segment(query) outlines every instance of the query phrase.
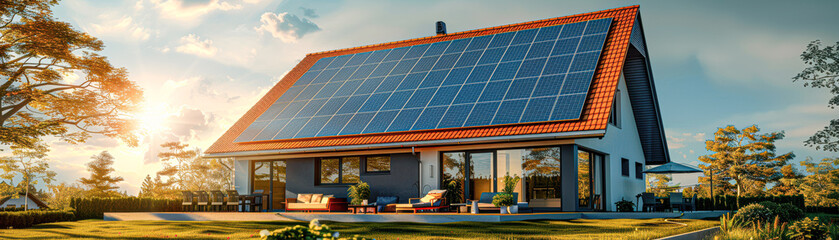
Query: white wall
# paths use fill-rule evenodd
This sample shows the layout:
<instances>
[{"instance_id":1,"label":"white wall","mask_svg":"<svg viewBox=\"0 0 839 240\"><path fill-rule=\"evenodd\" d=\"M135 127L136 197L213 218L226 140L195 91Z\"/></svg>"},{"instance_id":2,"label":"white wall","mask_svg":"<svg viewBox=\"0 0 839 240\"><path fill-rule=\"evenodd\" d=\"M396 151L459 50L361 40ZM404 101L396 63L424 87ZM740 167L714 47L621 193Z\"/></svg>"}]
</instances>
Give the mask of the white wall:
<instances>
[{"instance_id":1,"label":"white wall","mask_svg":"<svg viewBox=\"0 0 839 240\"><path fill-rule=\"evenodd\" d=\"M26 199L21 196L16 197L18 198L13 198L9 199L4 203L0 206L0 207L4 208L9 205L15 205L15 207L20 207L26 205ZM39 209L39 208L35 202L31 199L29 199L28 204L28 209Z\"/></svg>"},{"instance_id":2,"label":"white wall","mask_svg":"<svg viewBox=\"0 0 839 240\"><path fill-rule=\"evenodd\" d=\"M420 196L424 196L428 191L440 188L439 184L440 180L438 175L440 174L439 163L439 151L435 149L424 149L420 154L421 165L420 176L421 188L421 192Z\"/></svg>"},{"instance_id":3,"label":"white wall","mask_svg":"<svg viewBox=\"0 0 839 240\"><path fill-rule=\"evenodd\" d=\"M621 74L618 89L621 91L620 128L609 124L605 136L601 139L595 138L575 140L577 144L582 147L605 153L607 154L605 159L606 175L605 173L607 195L604 203L608 211L614 211L615 207L614 203L621 200L623 198L636 203L636 194L645 191L645 179L637 179L635 175L635 161L645 165L645 160L643 151L637 129L623 74ZM630 164L630 172L629 176L621 176L621 161L622 157L628 159Z\"/></svg>"},{"instance_id":4,"label":"white wall","mask_svg":"<svg viewBox=\"0 0 839 240\"><path fill-rule=\"evenodd\" d=\"M238 159L234 159L234 183L236 191L240 194L250 194L250 180L249 182L250 176L250 161L246 160Z\"/></svg>"}]
</instances>

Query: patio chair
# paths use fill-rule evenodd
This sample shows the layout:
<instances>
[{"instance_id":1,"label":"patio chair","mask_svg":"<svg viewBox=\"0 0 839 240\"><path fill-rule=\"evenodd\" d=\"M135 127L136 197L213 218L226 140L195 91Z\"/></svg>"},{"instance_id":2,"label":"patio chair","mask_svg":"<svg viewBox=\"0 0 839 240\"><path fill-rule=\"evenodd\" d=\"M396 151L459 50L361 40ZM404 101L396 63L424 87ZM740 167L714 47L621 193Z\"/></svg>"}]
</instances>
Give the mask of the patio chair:
<instances>
[{"instance_id":1,"label":"patio chair","mask_svg":"<svg viewBox=\"0 0 839 240\"><path fill-rule=\"evenodd\" d=\"M248 204L249 207L251 212L255 211L260 212L262 211L263 200L264 194L264 190L254 190L252 196L253 196L253 200Z\"/></svg>"},{"instance_id":2,"label":"patio chair","mask_svg":"<svg viewBox=\"0 0 839 240\"><path fill-rule=\"evenodd\" d=\"M219 190L215 190L211 192L211 200L210 204L212 208L213 211L221 211L225 203L224 198L224 193Z\"/></svg>"},{"instance_id":3,"label":"patio chair","mask_svg":"<svg viewBox=\"0 0 839 240\"><path fill-rule=\"evenodd\" d=\"M185 211L194 211L195 209L194 196L192 192L188 191L182 191L183 197L182 206L182 210Z\"/></svg>"},{"instance_id":4,"label":"patio chair","mask_svg":"<svg viewBox=\"0 0 839 240\"><path fill-rule=\"evenodd\" d=\"M684 208L684 203L682 195L682 193L674 192L675 193L670 193L670 207L671 213L675 207L678 207L679 211L682 212Z\"/></svg>"},{"instance_id":5,"label":"patio chair","mask_svg":"<svg viewBox=\"0 0 839 240\"><path fill-rule=\"evenodd\" d=\"M199 211L207 211L207 207L209 206L209 195L207 192L203 191L195 191L194 193L197 198L197 202L196 203L198 210Z\"/></svg>"},{"instance_id":6,"label":"patio chair","mask_svg":"<svg viewBox=\"0 0 839 240\"><path fill-rule=\"evenodd\" d=\"M415 214L419 211L438 211L441 209L447 209L449 206L446 200L445 196L446 190L433 190L428 192L428 194L422 198L409 198L409 203L405 204L397 204L395 209L397 213L400 211L413 211Z\"/></svg>"},{"instance_id":7,"label":"patio chair","mask_svg":"<svg viewBox=\"0 0 839 240\"><path fill-rule=\"evenodd\" d=\"M239 205L240 205L238 192L234 190L228 190L227 193L227 198L226 205L228 209L228 211L238 211Z\"/></svg>"},{"instance_id":8,"label":"patio chair","mask_svg":"<svg viewBox=\"0 0 839 240\"><path fill-rule=\"evenodd\" d=\"M646 212L648 209L652 209L652 212L656 210L658 205L659 205L655 198L655 195L652 193L643 192L641 197L643 202L643 206L642 211Z\"/></svg>"},{"instance_id":9,"label":"patio chair","mask_svg":"<svg viewBox=\"0 0 839 240\"><path fill-rule=\"evenodd\" d=\"M696 211L696 208L697 194L695 194L690 198L683 198L685 210Z\"/></svg>"}]
</instances>

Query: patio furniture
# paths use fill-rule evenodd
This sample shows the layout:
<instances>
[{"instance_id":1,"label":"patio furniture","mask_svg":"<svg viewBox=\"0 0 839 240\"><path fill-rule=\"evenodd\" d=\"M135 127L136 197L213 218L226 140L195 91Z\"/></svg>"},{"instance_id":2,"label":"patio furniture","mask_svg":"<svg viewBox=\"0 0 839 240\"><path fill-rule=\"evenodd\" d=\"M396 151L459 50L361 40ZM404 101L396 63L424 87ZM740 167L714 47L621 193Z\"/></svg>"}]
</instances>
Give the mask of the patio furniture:
<instances>
[{"instance_id":1,"label":"patio furniture","mask_svg":"<svg viewBox=\"0 0 839 240\"><path fill-rule=\"evenodd\" d=\"M697 194L695 194L690 198L683 198L684 204L686 210L688 209L691 211L696 211L696 204L695 206L697 199Z\"/></svg>"},{"instance_id":2,"label":"patio furniture","mask_svg":"<svg viewBox=\"0 0 839 240\"><path fill-rule=\"evenodd\" d=\"M395 203L398 203L399 198L397 197L399 196L379 196L376 198L376 202L375 202L371 204L377 207L376 211L379 212L394 212L395 210Z\"/></svg>"},{"instance_id":3,"label":"patio furniture","mask_svg":"<svg viewBox=\"0 0 839 240\"><path fill-rule=\"evenodd\" d=\"M378 214L378 206L374 205L348 205L348 209L350 209L353 214L358 214L356 213L362 212L365 214L367 214L372 208L373 214Z\"/></svg>"},{"instance_id":4,"label":"patio furniture","mask_svg":"<svg viewBox=\"0 0 839 240\"><path fill-rule=\"evenodd\" d=\"M306 212L321 211L334 212L332 211L341 212L347 212L349 203L348 203L346 198L337 198L332 195L314 194L298 194L298 198L286 198L286 211L302 211Z\"/></svg>"},{"instance_id":5,"label":"patio furniture","mask_svg":"<svg viewBox=\"0 0 839 240\"><path fill-rule=\"evenodd\" d=\"M450 204L450 207L454 209L457 213L469 213L471 206L470 204L464 203L457 203L455 204Z\"/></svg>"},{"instance_id":6,"label":"patio furniture","mask_svg":"<svg viewBox=\"0 0 839 240\"><path fill-rule=\"evenodd\" d=\"M398 214L399 211L413 211L415 214L419 211L438 211L441 209L445 209L449 207L445 197L446 190L432 190L427 193L427 195L422 198L409 198L409 203L405 204L397 204L395 210Z\"/></svg>"},{"instance_id":7,"label":"patio furniture","mask_svg":"<svg viewBox=\"0 0 839 240\"><path fill-rule=\"evenodd\" d=\"M228 211L237 211L239 207L240 203L238 192L234 190L228 190L227 193L227 198L226 205L228 209Z\"/></svg>"},{"instance_id":8,"label":"patio furniture","mask_svg":"<svg viewBox=\"0 0 839 240\"><path fill-rule=\"evenodd\" d=\"M185 211L193 211L195 210L195 206L194 197L193 193L189 191L182 191L183 197L182 206L182 210Z\"/></svg>"},{"instance_id":9,"label":"patio furniture","mask_svg":"<svg viewBox=\"0 0 839 240\"><path fill-rule=\"evenodd\" d=\"M684 208L684 203L682 195L682 193L674 192L675 193L670 193L670 206L669 208L672 212L675 207L678 207L679 211L682 212Z\"/></svg>"},{"instance_id":10,"label":"patio furniture","mask_svg":"<svg viewBox=\"0 0 839 240\"><path fill-rule=\"evenodd\" d=\"M249 199L250 200L247 204L249 208L249 211L254 212L254 211L259 212L261 212L263 208L264 190L254 190L253 193Z\"/></svg>"},{"instance_id":11,"label":"patio furniture","mask_svg":"<svg viewBox=\"0 0 839 240\"><path fill-rule=\"evenodd\" d=\"M255 197L252 195L238 195L238 199L240 206L239 211L242 212L246 212L251 211L251 203L254 202Z\"/></svg>"},{"instance_id":12,"label":"patio furniture","mask_svg":"<svg viewBox=\"0 0 839 240\"><path fill-rule=\"evenodd\" d=\"M225 196L223 192L219 190L215 190L211 192L211 200L210 204L212 208L213 211L221 211L223 208L225 202L224 199Z\"/></svg>"},{"instance_id":13,"label":"patio furniture","mask_svg":"<svg viewBox=\"0 0 839 240\"><path fill-rule=\"evenodd\" d=\"M203 191L196 191L193 193L197 199L196 204L198 211L207 211L207 207L209 206L209 195L207 192Z\"/></svg>"},{"instance_id":14,"label":"patio furniture","mask_svg":"<svg viewBox=\"0 0 839 240\"><path fill-rule=\"evenodd\" d=\"M478 208L479 212L481 211L500 212L500 207L497 207L492 203L493 199L500 192L483 192L480 197L478 201ZM513 199L518 199L518 193L513 193Z\"/></svg>"},{"instance_id":15,"label":"patio furniture","mask_svg":"<svg viewBox=\"0 0 839 240\"><path fill-rule=\"evenodd\" d=\"M647 212L648 210L655 211L659 205L659 203L657 202L654 194L645 192L641 194L643 205L642 211Z\"/></svg>"}]
</instances>

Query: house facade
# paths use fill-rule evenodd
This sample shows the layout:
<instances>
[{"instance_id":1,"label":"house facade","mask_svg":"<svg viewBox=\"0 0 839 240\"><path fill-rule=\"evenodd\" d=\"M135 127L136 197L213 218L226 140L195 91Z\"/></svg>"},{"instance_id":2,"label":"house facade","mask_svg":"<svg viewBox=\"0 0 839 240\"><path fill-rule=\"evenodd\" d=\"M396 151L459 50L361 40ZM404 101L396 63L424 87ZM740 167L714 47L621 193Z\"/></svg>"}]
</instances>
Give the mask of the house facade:
<instances>
[{"instance_id":1,"label":"house facade","mask_svg":"<svg viewBox=\"0 0 839 240\"><path fill-rule=\"evenodd\" d=\"M631 200L645 188L643 172L645 166L670 162L638 7L631 6L595 12L455 33L438 32L436 36L309 54L206 151L206 157L235 158L235 186L241 195L261 190L270 196L270 209L282 210L285 199L304 193L321 193L340 197L347 196L347 187L362 180L370 185L372 196L398 196L401 203L435 189L449 189L448 200L454 203L478 199L482 192L501 192L504 175L519 176L523 179L515 187L520 202L527 202L530 207L556 211L611 211L620 199Z\"/></svg>"}]
</instances>

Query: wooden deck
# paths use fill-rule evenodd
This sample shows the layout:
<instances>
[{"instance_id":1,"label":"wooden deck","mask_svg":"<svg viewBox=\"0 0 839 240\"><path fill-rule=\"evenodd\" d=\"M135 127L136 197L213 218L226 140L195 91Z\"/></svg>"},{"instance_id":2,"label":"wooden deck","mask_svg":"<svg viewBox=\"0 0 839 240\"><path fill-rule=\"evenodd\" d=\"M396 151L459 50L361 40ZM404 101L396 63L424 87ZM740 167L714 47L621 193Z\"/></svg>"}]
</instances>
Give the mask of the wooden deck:
<instances>
[{"instance_id":1,"label":"wooden deck","mask_svg":"<svg viewBox=\"0 0 839 240\"><path fill-rule=\"evenodd\" d=\"M407 222L426 223L471 222L493 222L539 220L603 219L639 219L662 218L681 218L690 219L717 218L727 211L698 211L696 212L677 213L665 212L632 212L628 213L610 212L559 212L537 213L503 214L484 213L480 214L458 213L390 213L368 214L332 213L272 212L250 213L226 212L139 212L117 213L105 213L104 221L113 221L155 220L172 221L309 221L313 219L342 222Z\"/></svg>"}]
</instances>

